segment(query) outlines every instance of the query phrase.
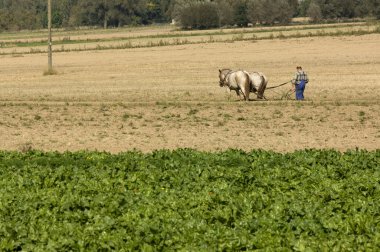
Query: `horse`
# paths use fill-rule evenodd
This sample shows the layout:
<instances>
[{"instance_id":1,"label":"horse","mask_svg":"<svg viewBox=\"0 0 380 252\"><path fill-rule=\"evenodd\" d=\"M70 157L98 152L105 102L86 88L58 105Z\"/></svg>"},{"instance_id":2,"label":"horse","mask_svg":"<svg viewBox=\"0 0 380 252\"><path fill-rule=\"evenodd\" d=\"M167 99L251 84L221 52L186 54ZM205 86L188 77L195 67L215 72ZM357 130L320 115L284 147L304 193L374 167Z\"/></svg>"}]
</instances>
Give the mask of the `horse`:
<instances>
[{"instance_id":1,"label":"horse","mask_svg":"<svg viewBox=\"0 0 380 252\"><path fill-rule=\"evenodd\" d=\"M250 78L251 84L251 92L256 93L257 93L257 98L260 99L265 99L264 93L268 83L268 78L261 72L250 72L252 73L248 73Z\"/></svg>"},{"instance_id":2,"label":"horse","mask_svg":"<svg viewBox=\"0 0 380 252\"><path fill-rule=\"evenodd\" d=\"M252 72L250 73L246 71L242 71L245 73L249 76L250 82L250 92L257 94L257 98L260 99L265 99L264 93L268 83L268 78L261 72ZM234 72L230 69L229 69L218 70L221 74L221 71L228 72ZM238 93L239 92L234 89L229 88L231 89L229 90L235 90L237 93L239 95ZM220 79L220 74L219 76Z\"/></svg>"},{"instance_id":3,"label":"horse","mask_svg":"<svg viewBox=\"0 0 380 252\"><path fill-rule=\"evenodd\" d=\"M224 69L220 70L219 68L219 76L220 82L219 80L220 87L228 86L227 87L231 90L229 91L233 90L236 92L237 96L243 95L244 100L248 101L251 88L251 82L249 74L246 72L241 70L235 71L228 69Z\"/></svg>"}]
</instances>

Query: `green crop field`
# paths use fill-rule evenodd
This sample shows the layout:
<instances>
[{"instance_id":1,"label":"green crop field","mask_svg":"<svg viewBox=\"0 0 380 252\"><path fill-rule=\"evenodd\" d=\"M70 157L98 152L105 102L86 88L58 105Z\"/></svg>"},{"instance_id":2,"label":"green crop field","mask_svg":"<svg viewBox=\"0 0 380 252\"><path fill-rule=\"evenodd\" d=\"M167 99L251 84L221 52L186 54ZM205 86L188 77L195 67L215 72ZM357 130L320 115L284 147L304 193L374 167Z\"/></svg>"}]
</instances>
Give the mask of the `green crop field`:
<instances>
[{"instance_id":1,"label":"green crop field","mask_svg":"<svg viewBox=\"0 0 380 252\"><path fill-rule=\"evenodd\" d=\"M132 151L114 155L100 152L68 152L64 153L31 151L27 153L0 151L0 251L137 251L247 251L259 249L266 251L380 251L380 150L374 151L355 150L343 153L332 150L307 150L284 154L259 150L250 152L231 150L210 153L186 149L171 151L162 150L146 153Z\"/></svg>"}]
</instances>

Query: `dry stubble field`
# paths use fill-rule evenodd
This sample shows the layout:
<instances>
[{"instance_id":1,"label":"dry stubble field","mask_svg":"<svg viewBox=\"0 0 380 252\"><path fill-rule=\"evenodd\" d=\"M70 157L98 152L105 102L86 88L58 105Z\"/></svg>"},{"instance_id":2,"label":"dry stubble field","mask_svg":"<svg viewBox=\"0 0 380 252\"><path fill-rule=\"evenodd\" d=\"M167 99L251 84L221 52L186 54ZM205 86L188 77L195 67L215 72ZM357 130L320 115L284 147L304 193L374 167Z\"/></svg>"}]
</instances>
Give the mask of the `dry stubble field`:
<instances>
[{"instance_id":1,"label":"dry stubble field","mask_svg":"<svg viewBox=\"0 0 380 252\"><path fill-rule=\"evenodd\" d=\"M46 54L5 54L0 56L0 150L21 150L31 148L62 151L95 150L118 152L134 149L149 151L157 149L193 148L201 150L223 150L229 148L238 148L246 150L259 148L283 152L309 148L334 148L342 151L358 147L370 150L380 149L380 34L358 36L323 37L245 41L230 43L208 43L116 50L95 50L54 54L54 65L59 75L43 76L47 61ZM270 78L269 87L289 80L293 75L296 65L304 66L311 80L305 94L308 99L304 102L279 99L291 86L266 91L267 101L242 102L233 94L218 86L218 69L225 67L263 72Z\"/></svg>"}]
</instances>

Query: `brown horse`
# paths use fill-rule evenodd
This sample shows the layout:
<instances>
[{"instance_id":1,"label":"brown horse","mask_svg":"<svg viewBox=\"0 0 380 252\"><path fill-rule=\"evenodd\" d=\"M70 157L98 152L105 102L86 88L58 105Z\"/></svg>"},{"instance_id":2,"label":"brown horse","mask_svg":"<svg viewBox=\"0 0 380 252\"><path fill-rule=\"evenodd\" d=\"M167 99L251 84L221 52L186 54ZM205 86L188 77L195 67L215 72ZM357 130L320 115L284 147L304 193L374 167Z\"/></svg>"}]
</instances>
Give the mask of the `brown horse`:
<instances>
[{"instance_id":1,"label":"brown horse","mask_svg":"<svg viewBox=\"0 0 380 252\"><path fill-rule=\"evenodd\" d=\"M237 96L243 95L244 100L248 101L251 88L251 82L249 74L247 72L239 70L237 71L233 71L229 69L222 69L224 70L219 70L220 87L222 87L227 86L230 90L234 90L236 92Z\"/></svg>"}]
</instances>

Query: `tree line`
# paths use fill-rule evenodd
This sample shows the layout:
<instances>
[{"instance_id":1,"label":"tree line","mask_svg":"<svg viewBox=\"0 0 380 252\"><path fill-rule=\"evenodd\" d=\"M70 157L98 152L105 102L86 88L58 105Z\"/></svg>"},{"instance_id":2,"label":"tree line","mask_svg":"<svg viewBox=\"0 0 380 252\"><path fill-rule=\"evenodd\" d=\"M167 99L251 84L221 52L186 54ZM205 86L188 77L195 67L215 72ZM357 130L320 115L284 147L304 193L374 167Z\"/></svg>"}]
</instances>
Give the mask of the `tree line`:
<instances>
[{"instance_id":1,"label":"tree line","mask_svg":"<svg viewBox=\"0 0 380 252\"><path fill-rule=\"evenodd\" d=\"M380 0L245 0L90 0L52 0L53 6L52 15L54 28L66 27L92 26L111 27L120 27L126 25L144 25L154 23L167 23L174 19L184 28L199 29L236 25L243 26L260 24L268 25L289 23L293 17L302 16L309 16L313 22L318 22L324 19L332 19L372 17L380 18ZM0 0L0 31L9 30L34 29L47 28L47 0Z\"/></svg>"},{"instance_id":2,"label":"tree line","mask_svg":"<svg viewBox=\"0 0 380 252\"><path fill-rule=\"evenodd\" d=\"M52 19L53 27L57 28L68 27L90 26L115 27L120 27L126 25L143 25L153 23L169 22L171 19L171 10L175 3L175 0L52 0ZM47 0L0 0L0 30L38 29L47 27Z\"/></svg>"},{"instance_id":3,"label":"tree line","mask_svg":"<svg viewBox=\"0 0 380 252\"><path fill-rule=\"evenodd\" d=\"M311 22L319 22L325 19L346 19L370 17L380 18L380 0L212 0L200 0L196 1L184 0L177 0L175 3L172 16L179 20L183 28L199 28L197 29L235 25L240 26L255 25L259 24L263 25L284 24L289 24L293 17L310 17Z\"/></svg>"}]
</instances>

